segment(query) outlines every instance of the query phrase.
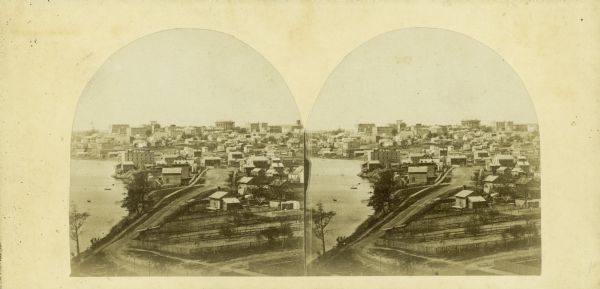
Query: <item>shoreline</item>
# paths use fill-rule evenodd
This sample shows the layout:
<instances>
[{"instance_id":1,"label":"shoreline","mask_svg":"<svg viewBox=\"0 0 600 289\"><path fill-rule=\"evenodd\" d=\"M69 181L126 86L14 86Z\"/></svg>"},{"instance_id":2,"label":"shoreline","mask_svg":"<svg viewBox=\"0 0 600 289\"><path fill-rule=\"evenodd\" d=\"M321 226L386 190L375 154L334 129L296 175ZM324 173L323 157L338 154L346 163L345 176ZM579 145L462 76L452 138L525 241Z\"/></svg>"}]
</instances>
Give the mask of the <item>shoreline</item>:
<instances>
[{"instance_id":1,"label":"shoreline","mask_svg":"<svg viewBox=\"0 0 600 289\"><path fill-rule=\"evenodd\" d=\"M128 213L121 205L127 191L127 183L124 179L116 178L114 174L114 165L118 160L111 158L100 159L82 158L71 158L70 191L70 202L74 204L80 212L89 212L90 216L84 225L84 235L80 236L81 255L94 246L90 240L94 238L96 243L110 235L112 231L129 217ZM82 170L94 172L94 178L87 178L86 174L81 172Z\"/></svg>"},{"instance_id":2,"label":"shoreline","mask_svg":"<svg viewBox=\"0 0 600 289\"><path fill-rule=\"evenodd\" d=\"M320 202L324 205L324 209L330 211L335 211L336 214L327 228L330 232L326 239L326 243L327 251L334 249L337 245L337 237L347 237L353 234L373 213L372 208L367 205L372 189L372 183L370 180L363 178L359 175L361 171L360 164L361 160L353 159L345 159L313 158L314 162L311 169L311 180L307 193L309 205L313 206ZM317 245L321 240L311 235L312 240L310 243L312 254L316 254L317 251L321 251Z\"/></svg>"}]
</instances>

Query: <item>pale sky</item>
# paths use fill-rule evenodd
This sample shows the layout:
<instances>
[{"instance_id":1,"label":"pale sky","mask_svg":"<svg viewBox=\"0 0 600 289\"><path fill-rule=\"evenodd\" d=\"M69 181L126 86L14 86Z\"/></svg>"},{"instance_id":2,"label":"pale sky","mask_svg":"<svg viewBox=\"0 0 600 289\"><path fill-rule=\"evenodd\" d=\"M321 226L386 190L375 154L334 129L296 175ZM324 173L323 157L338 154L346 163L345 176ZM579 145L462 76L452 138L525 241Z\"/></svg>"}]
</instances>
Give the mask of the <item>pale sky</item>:
<instances>
[{"instance_id":1,"label":"pale sky","mask_svg":"<svg viewBox=\"0 0 600 289\"><path fill-rule=\"evenodd\" d=\"M251 121L260 121L275 124L291 124L301 117L294 99L281 76L269 62L252 48L233 37L219 32L196 29L178 29L155 33L136 40L114 53L97 71L81 95L73 126L74 130L91 129L108 129L110 124L123 123L138 125L155 120L164 125L213 125L215 120L232 120L241 125Z\"/></svg>"},{"instance_id":2,"label":"pale sky","mask_svg":"<svg viewBox=\"0 0 600 289\"><path fill-rule=\"evenodd\" d=\"M464 35L446 30L423 28L412 28L385 33L366 42L347 55L329 76L308 118L307 129L354 128L358 122L385 124L403 120L409 125L417 123L430 124L457 124L464 118L478 118L485 122L508 120L520 123L537 123L537 118L531 101L525 87L516 73L501 57L488 47Z\"/></svg>"}]
</instances>

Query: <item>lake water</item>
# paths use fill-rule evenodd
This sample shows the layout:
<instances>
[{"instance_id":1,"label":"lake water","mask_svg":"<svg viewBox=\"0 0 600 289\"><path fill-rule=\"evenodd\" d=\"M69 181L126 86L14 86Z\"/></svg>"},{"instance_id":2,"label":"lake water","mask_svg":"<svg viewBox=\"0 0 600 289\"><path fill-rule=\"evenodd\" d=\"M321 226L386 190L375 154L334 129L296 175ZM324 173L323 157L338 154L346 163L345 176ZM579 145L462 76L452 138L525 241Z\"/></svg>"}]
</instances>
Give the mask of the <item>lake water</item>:
<instances>
[{"instance_id":1,"label":"lake water","mask_svg":"<svg viewBox=\"0 0 600 289\"><path fill-rule=\"evenodd\" d=\"M312 158L311 177L308 190L308 202L311 208L320 201L326 210L335 211L336 215L326 229L326 248L329 249L335 245L337 236L349 236L373 212L366 202L372 189L371 185L368 181L357 176L360 171L361 161L357 160L324 159ZM101 237L107 234L114 225L127 215L127 211L120 207L120 202L123 198L126 191L124 183L111 177L117 162L108 160L82 160L72 159L71 164L71 178L70 199L80 212L88 212L90 215L83 227L83 231L80 235L81 252L90 246L90 239L94 237ZM320 240L313 239L311 243L315 250L320 250L321 246ZM73 241L70 248L75 252L75 246ZM355 185L357 189L350 189Z\"/></svg>"},{"instance_id":2,"label":"lake water","mask_svg":"<svg viewBox=\"0 0 600 289\"><path fill-rule=\"evenodd\" d=\"M313 206L320 202L322 203L325 210L330 211L334 211L337 213L326 228L326 246L327 250L335 246L337 236L348 236L352 234L358 226L372 214L373 210L367 206L367 201L370 196L369 192L373 190L369 181L356 176L361 170L361 160L327 159L311 158L311 174L308 192L308 203ZM321 251L321 241L314 238L311 243L314 250ZM351 189L352 186L356 186L356 189Z\"/></svg>"},{"instance_id":3,"label":"lake water","mask_svg":"<svg viewBox=\"0 0 600 289\"><path fill-rule=\"evenodd\" d=\"M91 215L86 221L82 228L83 230L80 235L80 248L82 252L91 245L90 240L95 237L101 237L107 234L114 225L127 215L127 211L120 206L120 202L123 198L126 191L124 183L111 177L114 172L114 168L117 162L108 160L85 160L71 159L71 170L70 199L72 204L74 204L79 212L86 212ZM75 244L72 240L71 245L72 252L75 252Z\"/></svg>"}]
</instances>

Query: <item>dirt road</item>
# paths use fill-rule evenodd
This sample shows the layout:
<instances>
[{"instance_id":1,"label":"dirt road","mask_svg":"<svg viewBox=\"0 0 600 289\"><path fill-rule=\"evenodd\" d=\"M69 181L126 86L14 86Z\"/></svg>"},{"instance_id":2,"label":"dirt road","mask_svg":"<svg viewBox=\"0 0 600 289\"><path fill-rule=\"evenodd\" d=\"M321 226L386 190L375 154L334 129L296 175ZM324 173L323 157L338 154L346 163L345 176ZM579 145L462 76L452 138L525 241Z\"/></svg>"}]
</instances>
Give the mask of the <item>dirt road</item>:
<instances>
[{"instance_id":1,"label":"dirt road","mask_svg":"<svg viewBox=\"0 0 600 289\"><path fill-rule=\"evenodd\" d=\"M130 272L136 272L136 265L143 261L133 259L127 256L126 251L130 242L139 234L139 230L154 227L159 225L163 222L165 218L174 213L178 209L183 206L190 200L194 198L203 198L208 196L215 189L219 187L226 187L228 180L228 169L211 169L206 172L204 187L196 188L183 193L170 201L165 205L152 211L146 215L141 216L139 220L130 225L112 240L103 246L95 249L92 256L87 258L94 258L95 254L102 252L105 258L119 267ZM164 200L170 196L166 196Z\"/></svg>"},{"instance_id":2,"label":"dirt road","mask_svg":"<svg viewBox=\"0 0 600 289\"><path fill-rule=\"evenodd\" d=\"M421 193L417 201L410 205L405 209L395 213L395 215L387 217L383 221L384 223L373 227L379 227L367 232L366 236L359 238L360 239L349 246L354 258L368 268L378 270L383 270L382 264L380 256L373 256L371 252L373 251L376 241L380 238L384 236L386 230L405 223L413 216L429 206L437 198L444 194L449 190L457 188L467 184L470 180L473 168L467 167L457 167L452 170L451 181L449 185L440 187L431 191Z\"/></svg>"}]
</instances>

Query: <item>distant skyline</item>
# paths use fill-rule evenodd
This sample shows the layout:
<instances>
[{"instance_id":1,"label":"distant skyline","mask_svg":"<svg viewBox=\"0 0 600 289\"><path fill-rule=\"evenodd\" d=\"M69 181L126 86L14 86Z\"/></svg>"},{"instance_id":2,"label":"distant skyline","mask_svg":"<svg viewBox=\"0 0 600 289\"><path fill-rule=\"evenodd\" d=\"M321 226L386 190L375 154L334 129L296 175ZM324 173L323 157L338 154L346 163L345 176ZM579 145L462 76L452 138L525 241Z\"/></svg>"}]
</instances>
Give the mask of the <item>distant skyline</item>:
<instances>
[{"instance_id":1,"label":"distant skyline","mask_svg":"<svg viewBox=\"0 0 600 289\"><path fill-rule=\"evenodd\" d=\"M434 126L438 125L442 126L453 125L461 125L460 121L453 123L431 123L417 122L413 123L405 122L408 128L409 127L419 124L426 126ZM344 127L340 126L334 127L313 129L313 131L323 131L340 129L347 130L356 130L359 123L357 123L349 127ZM366 121L364 122L359 122L362 124L374 124L377 126L385 126L393 124L396 124L396 121L384 122L381 123L377 122L372 122ZM509 122L512 120L508 120L489 121L485 122L481 120L481 125L486 126L490 126L497 122ZM511 121L515 124L538 125L538 122L521 122ZM308 130L310 128L305 128ZM400 120L402 119L397 119Z\"/></svg>"},{"instance_id":2,"label":"distant skyline","mask_svg":"<svg viewBox=\"0 0 600 289\"><path fill-rule=\"evenodd\" d=\"M110 56L94 75L81 94L72 130L79 131L93 128L106 129L112 124L124 123L136 125L155 120L162 124L175 124L184 126L214 123L214 120L226 120L231 119L241 123L259 119L266 123L281 124L292 123L301 118L295 101L282 77L266 59L252 48L232 36L215 31L195 29L176 29L155 33L135 40Z\"/></svg>"},{"instance_id":3,"label":"distant skyline","mask_svg":"<svg viewBox=\"0 0 600 289\"><path fill-rule=\"evenodd\" d=\"M233 121L236 127L248 127L250 123L267 123L270 125L280 125L284 126L289 125L295 125L296 121L288 123L273 123L266 121L254 121L246 122L248 121L240 122L233 120L224 120L220 119L208 123L198 124L191 124L183 125L173 122L167 122L163 123L159 121L156 122L162 127L167 127L173 125L180 127L215 127L215 122L222 121ZM94 127L94 129L100 131L104 131L109 130L112 125L128 125L132 127L140 127L144 125L150 125L151 121L155 120L149 120L149 121L138 123L128 123L124 122L116 123L112 123L105 127ZM91 130L93 128L89 128L85 129L78 129L80 130L75 129L72 131L78 132Z\"/></svg>"},{"instance_id":4,"label":"distant skyline","mask_svg":"<svg viewBox=\"0 0 600 289\"><path fill-rule=\"evenodd\" d=\"M501 56L488 47L462 34L446 30L426 28L409 28L385 33L368 41L354 50L344 58L327 79L311 111L306 126L310 130L333 129L338 128L351 129L358 123L388 124L400 119L409 124L459 124L462 119L480 119L484 124L496 121L513 121L517 123L537 123L537 117L528 93L519 77Z\"/></svg>"}]
</instances>

